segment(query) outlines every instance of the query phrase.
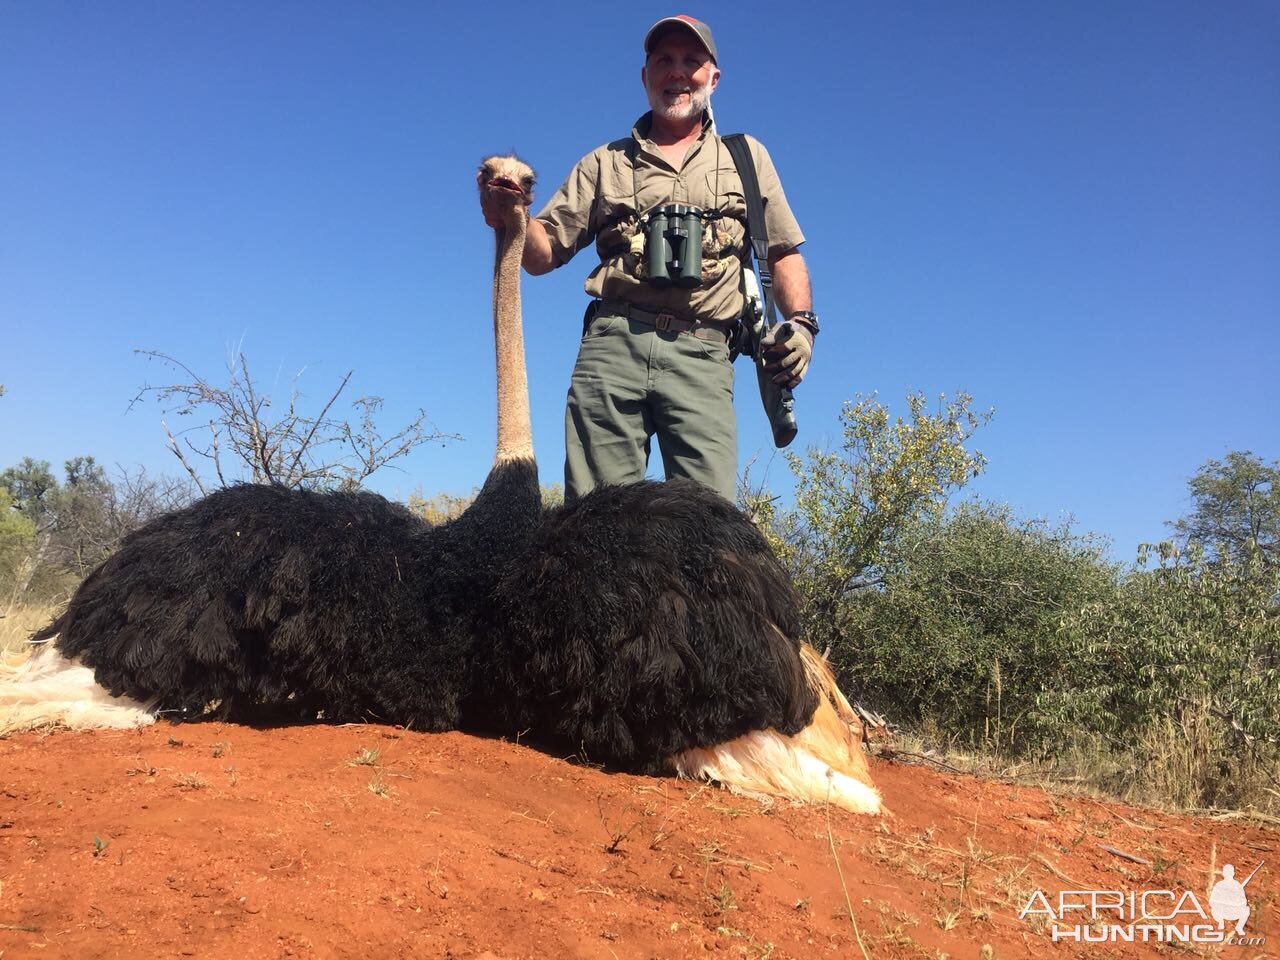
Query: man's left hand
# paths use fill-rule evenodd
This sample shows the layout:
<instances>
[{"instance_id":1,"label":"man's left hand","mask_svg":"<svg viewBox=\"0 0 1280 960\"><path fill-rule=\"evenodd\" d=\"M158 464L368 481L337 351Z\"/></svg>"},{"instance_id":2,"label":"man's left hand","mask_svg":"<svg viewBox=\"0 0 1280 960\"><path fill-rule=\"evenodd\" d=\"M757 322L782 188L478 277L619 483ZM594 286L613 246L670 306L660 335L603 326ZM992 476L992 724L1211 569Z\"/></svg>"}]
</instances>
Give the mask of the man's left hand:
<instances>
[{"instance_id":1,"label":"man's left hand","mask_svg":"<svg viewBox=\"0 0 1280 960\"><path fill-rule=\"evenodd\" d=\"M771 374L774 383L790 388L796 387L804 377L811 359L814 339L812 332L800 323L787 321L772 327L761 341L761 347L767 373Z\"/></svg>"}]
</instances>

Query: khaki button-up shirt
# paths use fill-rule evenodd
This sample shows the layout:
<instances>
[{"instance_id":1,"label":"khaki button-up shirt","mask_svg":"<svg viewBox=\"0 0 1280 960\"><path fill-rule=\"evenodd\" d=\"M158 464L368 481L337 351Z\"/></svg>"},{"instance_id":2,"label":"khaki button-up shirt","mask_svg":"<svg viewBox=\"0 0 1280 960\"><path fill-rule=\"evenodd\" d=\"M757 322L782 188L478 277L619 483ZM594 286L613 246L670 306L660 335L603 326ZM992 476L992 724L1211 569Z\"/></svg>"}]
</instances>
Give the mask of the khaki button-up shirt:
<instances>
[{"instance_id":1,"label":"khaki button-up shirt","mask_svg":"<svg viewBox=\"0 0 1280 960\"><path fill-rule=\"evenodd\" d=\"M641 307L705 321L729 322L740 317L744 306L741 257L745 246L746 208L743 186L731 156L706 120L699 138L689 149L679 170L673 167L649 136L652 115L647 113L636 122L630 137L602 145L580 160L537 217L546 229L557 268L594 240L601 262L586 279L585 290L591 297L625 301ZM674 202L722 212L724 217L704 222L702 285L692 289L653 287L648 281L639 216L658 206ZM771 256L796 248L805 239L789 207L772 160L762 143L747 137L762 193Z\"/></svg>"}]
</instances>

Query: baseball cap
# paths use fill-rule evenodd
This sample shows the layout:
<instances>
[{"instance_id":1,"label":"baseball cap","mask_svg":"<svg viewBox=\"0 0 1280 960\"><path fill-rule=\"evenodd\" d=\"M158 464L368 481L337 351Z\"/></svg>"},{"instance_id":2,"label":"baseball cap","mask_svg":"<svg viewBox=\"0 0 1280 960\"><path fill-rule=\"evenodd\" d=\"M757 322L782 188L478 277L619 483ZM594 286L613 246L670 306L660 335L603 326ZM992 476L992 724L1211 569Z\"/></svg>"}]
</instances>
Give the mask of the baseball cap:
<instances>
[{"instance_id":1,"label":"baseball cap","mask_svg":"<svg viewBox=\"0 0 1280 960\"><path fill-rule=\"evenodd\" d=\"M644 46L646 56L652 52L652 47L657 35L669 26L680 26L691 32L706 49L714 63L718 64L718 57L714 40L709 25L687 14L680 14L660 19L654 24L645 35Z\"/></svg>"}]
</instances>

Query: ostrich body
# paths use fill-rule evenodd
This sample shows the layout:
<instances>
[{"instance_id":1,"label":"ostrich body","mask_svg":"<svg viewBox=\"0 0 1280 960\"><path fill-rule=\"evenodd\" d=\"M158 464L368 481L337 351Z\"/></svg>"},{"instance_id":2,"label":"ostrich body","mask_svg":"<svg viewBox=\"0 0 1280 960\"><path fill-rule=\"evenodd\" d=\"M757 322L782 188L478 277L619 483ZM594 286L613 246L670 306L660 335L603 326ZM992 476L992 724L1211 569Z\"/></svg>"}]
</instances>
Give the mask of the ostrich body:
<instances>
[{"instance_id":1,"label":"ostrich body","mask_svg":"<svg viewBox=\"0 0 1280 960\"><path fill-rule=\"evenodd\" d=\"M649 771L690 746L711 746L767 726L791 735L806 726L817 704L793 639L800 618L791 584L758 531L731 503L696 481L676 480L599 488L567 507L549 511L523 558L499 581L493 621L502 634L475 666L490 673L492 689L512 691L512 697L487 697L507 712L508 724L567 737L589 758Z\"/></svg>"},{"instance_id":2,"label":"ostrich body","mask_svg":"<svg viewBox=\"0 0 1280 960\"><path fill-rule=\"evenodd\" d=\"M486 220L495 227L494 328L498 375L498 446L495 465L474 504L456 521L434 528L372 494L321 494L248 486L223 491L136 531L78 590L66 612L36 636L57 646L0 683L0 730L24 719L76 719L42 684L94 672L96 684L78 694L86 727L117 723L92 702L107 692L137 699L128 716L145 723L156 710L179 720L205 715L212 704L233 718L242 705L288 702L330 720L366 716L427 729L494 727L565 738L592 760L623 768L713 779L738 790L835 803L858 813L880 810L857 737L858 723L821 657L797 638L799 605L792 584L755 526L728 501L691 480L600 488L571 505L543 513L533 452L519 298L519 274L533 173L512 156L485 160L478 178Z\"/></svg>"},{"instance_id":3,"label":"ostrich body","mask_svg":"<svg viewBox=\"0 0 1280 960\"><path fill-rule=\"evenodd\" d=\"M370 493L318 493L253 484L230 487L141 527L79 587L65 612L33 637L36 642L57 639L29 665L46 673L71 660L91 669L97 686L146 705L141 721L153 712L172 720L196 720L209 713L228 719L255 719L276 707L340 722L371 717L430 731L457 728L466 660L475 631L473 605L465 599L491 590L497 572L477 557L517 549L531 531L489 519L526 488L529 466L496 468L470 510L450 523L434 529L403 507ZM99 726L92 711L69 717L43 716L38 702L26 722L60 718L71 725ZM130 714L117 708L111 715L128 726Z\"/></svg>"}]
</instances>

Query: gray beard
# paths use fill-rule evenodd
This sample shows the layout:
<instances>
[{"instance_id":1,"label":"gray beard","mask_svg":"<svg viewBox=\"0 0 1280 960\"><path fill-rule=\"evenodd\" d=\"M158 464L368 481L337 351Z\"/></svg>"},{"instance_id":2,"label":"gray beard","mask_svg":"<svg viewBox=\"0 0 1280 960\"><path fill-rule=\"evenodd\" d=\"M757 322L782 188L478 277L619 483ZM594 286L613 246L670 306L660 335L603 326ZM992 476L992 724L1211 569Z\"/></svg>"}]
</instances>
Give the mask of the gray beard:
<instances>
[{"instance_id":1,"label":"gray beard","mask_svg":"<svg viewBox=\"0 0 1280 960\"><path fill-rule=\"evenodd\" d=\"M650 107L656 115L668 120L685 120L702 114L707 109L710 99L710 93L706 85L702 88L691 91L689 102L686 106L675 104L668 106L663 102L661 92L649 96Z\"/></svg>"}]
</instances>

